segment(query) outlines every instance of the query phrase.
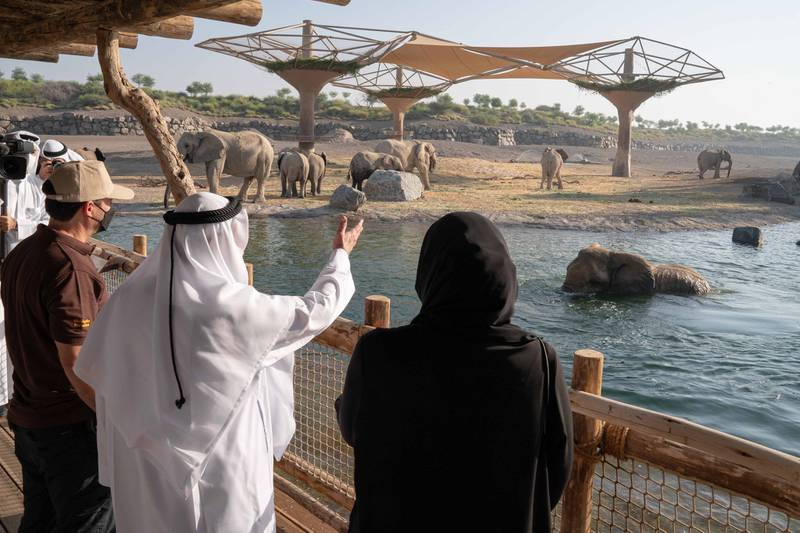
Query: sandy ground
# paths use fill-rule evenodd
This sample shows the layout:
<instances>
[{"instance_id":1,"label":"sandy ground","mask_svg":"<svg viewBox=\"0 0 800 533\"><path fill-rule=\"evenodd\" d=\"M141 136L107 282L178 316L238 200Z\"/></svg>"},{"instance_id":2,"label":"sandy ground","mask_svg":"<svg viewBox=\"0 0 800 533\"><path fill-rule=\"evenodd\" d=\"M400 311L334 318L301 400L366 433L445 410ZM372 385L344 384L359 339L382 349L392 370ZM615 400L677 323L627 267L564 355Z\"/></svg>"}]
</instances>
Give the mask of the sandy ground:
<instances>
[{"instance_id":1,"label":"sandy ground","mask_svg":"<svg viewBox=\"0 0 800 533\"><path fill-rule=\"evenodd\" d=\"M432 220L452 210L476 210L500 223L515 223L554 228L597 230L644 230L727 229L739 225L765 225L800 219L800 207L747 198L741 195L744 185L791 171L798 161L783 157L734 155L734 168L730 179L712 179L709 172L704 180L698 180L696 173L696 153L635 151L633 157L634 178L609 178L614 151L582 147L565 147L569 154L581 154L589 160L588 164L568 163L563 171L564 191L539 190L541 171L538 163L511 163L528 149L540 153L542 146L495 147L453 142L436 142L440 162L433 177L434 189L415 202L370 202L357 214L368 219L403 220ZM136 199L124 208L124 212L156 215L162 211L163 177L144 137L96 137L76 136L60 138L70 146L100 147L108 156L107 164L115 180L136 190ZM328 200L334 189L344 182L350 157L357 151L371 149L375 142L348 144L318 144L317 151L325 151L329 158L329 169L319 197L282 199L275 169L267 182L267 204L247 204L252 216L306 217L332 215L337 212L328 207ZM241 182L239 178L223 177L224 194L236 194ZM205 186L204 165L193 165L189 168L200 186ZM276 151L293 143L277 141ZM250 190L251 196L256 192L254 183Z\"/></svg>"}]
</instances>

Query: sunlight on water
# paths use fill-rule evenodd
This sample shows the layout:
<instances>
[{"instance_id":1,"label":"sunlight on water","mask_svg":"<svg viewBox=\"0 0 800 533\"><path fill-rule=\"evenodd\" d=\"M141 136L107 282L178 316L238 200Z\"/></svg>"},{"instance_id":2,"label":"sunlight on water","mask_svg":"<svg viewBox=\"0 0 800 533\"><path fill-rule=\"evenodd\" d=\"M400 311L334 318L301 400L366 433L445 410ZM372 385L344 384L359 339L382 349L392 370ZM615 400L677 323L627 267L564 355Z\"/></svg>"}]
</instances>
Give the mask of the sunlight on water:
<instances>
[{"instance_id":1,"label":"sunlight on water","mask_svg":"<svg viewBox=\"0 0 800 533\"><path fill-rule=\"evenodd\" d=\"M616 399L682 417L800 456L800 309L798 277L800 222L766 228L765 246L758 250L731 244L729 232L643 233L596 233L512 227L502 228L518 268L520 290L516 321L529 330L543 335L557 348L569 373L572 351L587 346L605 353L604 394ZM654 262L676 262L695 267L714 286L711 296L694 298L660 295L648 298L606 298L566 295L559 290L566 266L580 248L593 242L643 255ZM351 262L358 292L344 316L361 321L363 296L382 293L392 299L392 323L406 324L420 308L414 289L417 258L426 224L367 221L366 230ZM246 258L255 265L256 286L265 292L300 294L310 286L328 254L335 222L328 219L251 219L251 236ZM104 239L128 247L134 233L148 233L152 250L163 229L159 218L120 217Z\"/></svg>"}]
</instances>

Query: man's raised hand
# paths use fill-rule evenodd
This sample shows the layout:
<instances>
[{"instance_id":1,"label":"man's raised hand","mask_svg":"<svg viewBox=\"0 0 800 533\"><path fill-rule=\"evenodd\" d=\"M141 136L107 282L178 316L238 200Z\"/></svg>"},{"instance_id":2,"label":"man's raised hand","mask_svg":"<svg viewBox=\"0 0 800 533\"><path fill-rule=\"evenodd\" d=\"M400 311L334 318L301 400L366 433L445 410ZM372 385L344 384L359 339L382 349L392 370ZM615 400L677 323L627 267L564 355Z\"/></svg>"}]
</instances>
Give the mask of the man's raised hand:
<instances>
[{"instance_id":1,"label":"man's raised hand","mask_svg":"<svg viewBox=\"0 0 800 533\"><path fill-rule=\"evenodd\" d=\"M348 230L347 227L348 220L346 216L340 216L339 225L336 235L333 240L333 249L335 250L341 248L345 250L349 254L354 249L363 230L363 219L358 222L355 226Z\"/></svg>"}]
</instances>

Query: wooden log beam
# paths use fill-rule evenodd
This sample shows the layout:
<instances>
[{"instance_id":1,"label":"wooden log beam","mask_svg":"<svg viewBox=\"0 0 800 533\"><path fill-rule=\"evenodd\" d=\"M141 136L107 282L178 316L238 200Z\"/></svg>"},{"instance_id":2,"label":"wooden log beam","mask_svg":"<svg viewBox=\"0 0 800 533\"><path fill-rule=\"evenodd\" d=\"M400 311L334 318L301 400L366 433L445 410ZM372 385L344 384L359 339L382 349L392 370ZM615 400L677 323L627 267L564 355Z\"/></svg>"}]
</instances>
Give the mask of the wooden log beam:
<instances>
[{"instance_id":1,"label":"wooden log beam","mask_svg":"<svg viewBox=\"0 0 800 533\"><path fill-rule=\"evenodd\" d=\"M323 3L332 4L341 6L345 6L349 4L351 0L315 0L315 1Z\"/></svg>"},{"instance_id":2,"label":"wooden log beam","mask_svg":"<svg viewBox=\"0 0 800 533\"><path fill-rule=\"evenodd\" d=\"M138 47L138 35L135 33L131 33L119 32L119 48L134 49ZM73 42L75 43L96 45L96 36L95 32L90 34L76 35Z\"/></svg>"},{"instance_id":3,"label":"wooden log beam","mask_svg":"<svg viewBox=\"0 0 800 533\"><path fill-rule=\"evenodd\" d=\"M628 427L632 430L655 437L662 437L686 446L702 451L746 469L783 479L800 487L800 458L682 419L677 417L673 417L599 396L590 391L584 392L574 390L570 392L572 412L598 420Z\"/></svg>"},{"instance_id":4,"label":"wooden log beam","mask_svg":"<svg viewBox=\"0 0 800 533\"><path fill-rule=\"evenodd\" d=\"M262 4L261 0L242 0L230 4L211 9L198 11L191 13L195 17L252 26L258 25L261 20L263 12Z\"/></svg>"},{"instance_id":5,"label":"wooden log beam","mask_svg":"<svg viewBox=\"0 0 800 533\"><path fill-rule=\"evenodd\" d=\"M58 53L46 52L39 52L35 51L31 52L15 53L6 53L0 50L0 58L23 60L27 60L43 62L57 63L60 57Z\"/></svg>"},{"instance_id":6,"label":"wooden log beam","mask_svg":"<svg viewBox=\"0 0 800 533\"><path fill-rule=\"evenodd\" d=\"M112 29L123 30L140 25L146 25L198 11L212 9L231 3L231 0L105 0L83 5L71 11L69 18L50 17L29 25L20 31L0 35L0 48L9 53L18 53L40 48L43 41L53 46L65 43L73 42L75 35L93 33L99 29Z\"/></svg>"},{"instance_id":7,"label":"wooden log beam","mask_svg":"<svg viewBox=\"0 0 800 533\"><path fill-rule=\"evenodd\" d=\"M142 125L144 133L154 152L172 192L176 205L186 197L196 192L191 175L178 150L176 144L158 104L143 91L130 83L123 72L120 60L117 31L97 30L98 55L104 79L105 91L113 102L127 110L137 118Z\"/></svg>"},{"instance_id":8,"label":"wooden log beam","mask_svg":"<svg viewBox=\"0 0 800 533\"><path fill-rule=\"evenodd\" d=\"M88 57L93 57L97 48L91 44L69 43L67 44L63 44L53 47L53 52L60 54L81 56ZM39 51L46 51L45 48Z\"/></svg>"},{"instance_id":9,"label":"wooden log beam","mask_svg":"<svg viewBox=\"0 0 800 533\"><path fill-rule=\"evenodd\" d=\"M178 16L147 24L142 24L119 28L125 31L140 33L144 35L176 39L187 40L192 37L194 29L194 21L192 17L186 16Z\"/></svg>"}]
</instances>

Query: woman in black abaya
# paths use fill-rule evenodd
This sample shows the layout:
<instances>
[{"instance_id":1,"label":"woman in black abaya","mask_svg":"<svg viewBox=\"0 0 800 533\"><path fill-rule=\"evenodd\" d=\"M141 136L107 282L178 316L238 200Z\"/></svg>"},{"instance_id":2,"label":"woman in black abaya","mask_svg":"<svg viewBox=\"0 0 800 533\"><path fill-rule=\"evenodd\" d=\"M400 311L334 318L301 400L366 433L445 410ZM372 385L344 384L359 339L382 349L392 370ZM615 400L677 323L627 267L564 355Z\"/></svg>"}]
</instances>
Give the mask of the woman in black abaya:
<instances>
[{"instance_id":1,"label":"woman in black abaya","mask_svg":"<svg viewBox=\"0 0 800 533\"><path fill-rule=\"evenodd\" d=\"M339 424L345 440L354 448L356 501L350 520L350 532L549 532L550 512L561 496L570 471L572 456L572 430L568 394L554 347L511 323L518 290L516 271L501 233L489 220L475 213L450 213L432 225L425 236L418 264L416 290L423 307L409 326L374 331L361 338L351 359L342 395L336 402Z\"/></svg>"}]
</instances>

